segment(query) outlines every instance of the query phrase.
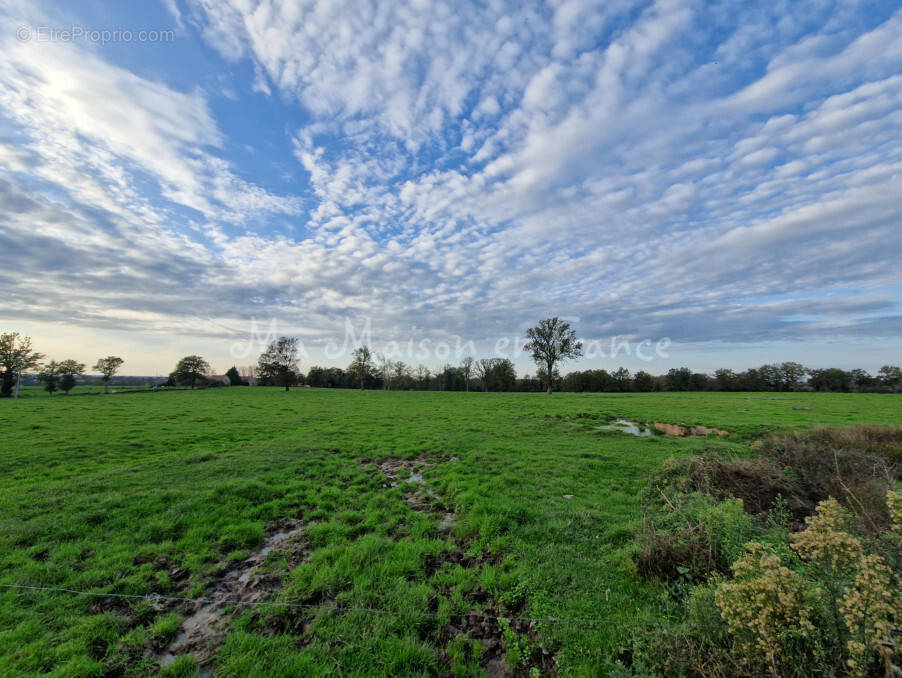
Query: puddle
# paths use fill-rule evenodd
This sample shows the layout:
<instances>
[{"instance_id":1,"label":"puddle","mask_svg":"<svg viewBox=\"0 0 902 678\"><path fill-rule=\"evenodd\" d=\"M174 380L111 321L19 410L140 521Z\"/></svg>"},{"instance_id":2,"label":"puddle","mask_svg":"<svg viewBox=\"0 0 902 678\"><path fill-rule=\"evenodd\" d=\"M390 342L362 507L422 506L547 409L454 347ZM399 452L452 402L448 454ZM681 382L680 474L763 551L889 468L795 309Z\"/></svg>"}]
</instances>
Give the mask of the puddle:
<instances>
[{"instance_id":1,"label":"puddle","mask_svg":"<svg viewBox=\"0 0 902 678\"><path fill-rule=\"evenodd\" d=\"M456 524L456 515L452 512L446 512L443 516L441 521L439 522L438 529L439 533L450 532Z\"/></svg>"},{"instance_id":2,"label":"puddle","mask_svg":"<svg viewBox=\"0 0 902 678\"><path fill-rule=\"evenodd\" d=\"M210 676L209 662L224 637L230 617L229 609L255 603L268 598L279 582L278 577L257 572L271 552L286 546L303 531L300 520L290 520L281 525L282 529L266 539L262 548L241 562L225 566L214 582L214 591L185 612L190 613L183 621L178 633L172 642L152 657L162 668L171 664L181 655L193 655L200 668L200 677ZM299 548L292 550L297 554L302 554Z\"/></svg>"},{"instance_id":3,"label":"puddle","mask_svg":"<svg viewBox=\"0 0 902 678\"><path fill-rule=\"evenodd\" d=\"M618 419L607 425L594 427L598 430L613 431L617 431L640 437L649 437L655 435L655 431L637 422L622 419Z\"/></svg>"},{"instance_id":4,"label":"puddle","mask_svg":"<svg viewBox=\"0 0 902 678\"><path fill-rule=\"evenodd\" d=\"M422 473L423 469L433 467L434 463L423 461L418 459L410 460L406 460L390 458L376 464L379 471L384 475L386 480L383 485L383 487L397 488L401 482L408 484L423 484L425 483Z\"/></svg>"},{"instance_id":5,"label":"puddle","mask_svg":"<svg viewBox=\"0 0 902 678\"><path fill-rule=\"evenodd\" d=\"M689 427L661 422L645 423L622 419L616 419L607 425L593 427L597 430L604 431L616 431L640 437L650 437L658 434L681 437L704 436L711 434L722 435L729 435L729 431L701 426L693 426Z\"/></svg>"}]
</instances>

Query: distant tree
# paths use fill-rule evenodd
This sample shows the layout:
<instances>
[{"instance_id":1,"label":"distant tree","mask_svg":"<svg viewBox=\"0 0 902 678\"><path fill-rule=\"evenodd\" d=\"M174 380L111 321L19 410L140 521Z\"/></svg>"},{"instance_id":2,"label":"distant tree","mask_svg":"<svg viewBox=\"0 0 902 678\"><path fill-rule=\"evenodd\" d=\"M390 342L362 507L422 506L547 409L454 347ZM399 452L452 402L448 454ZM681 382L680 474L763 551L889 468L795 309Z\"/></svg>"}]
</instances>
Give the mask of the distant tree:
<instances>
[{"instance_id":1,"label":"distant tree","mask_svg":"<svg viewBox=\"0 0 902 678\"><path fill-rule=\"evenodd\" d=\"M202 357L195 355L183 357L177 364L175 369L169 377L175 385L188 385L193 389L197 386L205 383L210 372L210 365Z\"/></svg>"},{"instance_id":2,"label":"distant tree","mask_svg":"<svg viewBox=\"0 0 902 678\"><path fill-rule=\"evenodd\" d=\"M415 369L415 376L417 383L419 389L428 389L431 376L429 368L421 364Z\"/></svg>"},{"instance_id":3,"label":"distant tree","mask_svg":"<svg viewBox=\"0 0 902 678\"><path fill-rule=\"evenodd\" d=\"M808 382L809 386L817 391L848 392L852 383L851 375L846 371L836 368L811 370Z\"/></svg>"},{"instance_id":4,"label":"distant tree","mask_svg":"<svg viewBox=\"0 0 902 678\"><path fill-rule=\"evenodd\" d=\"M709 390L711 385L711 379L706 373L692 373L689 380L690 386L690 390L695 391L702 391Z\"/></svg>"},{"instance_id":5,"label":"distant tree","mask_svg":"<svg viewBox=\"0 0 902 678\"><path fill-rule=\"evenodd\" d=\"M796 391L800 385L803 378L807 375L808 371L804 366L797 362L784 362L779 365L780 381L780 390Z\"/></svg>"},{"instance_id":6,"label":"distant tree","mask_svg":"<svg viewBox=\"0 0 902 678\"><path fill-rule=\"evenodd\" d=\"M108 393L109 382L124 362L123 358L116 356L109 356L107 357L98 359L96 363L92 368L101 374L101 379L104 385L104 393Z\"/></svg>"},{"instance_id":7,"label":"distant tree","mask_svg":"<svg viewBox=\"0 0 902 678\"><path fill-rule=\"evenodd\" d=\"M375 369L371 350L367 346L363 345L353 351L352 356L352 361L347 370L352 379L358 384L360 389L364 391L366 383L372 379Z\"/></svg>"},{"instance_id":8,"label":"distant tree","mask_svg":"<svg viewBox=\"0 0 902 678\"><path fill-rule=\"evenodd\" d=\"M384 390L389 390L392 384L394 373L394 363L388 357L381 353L374 354L377 367L377 371L382 381L382 386Z\"/></svg>"},{"instance_id":9,"label":"distant tree","mask_svg":"<svg viewBox=\"0 0 902 678\"><path fill-rule=\"evenodd\" d=\"M442 391L463 391L465 388L465 381L462 369L458 367L448 364L442 366L441 371L437 373L438 388Z\"/></svg>"},{"instance_id":10,"label":"distant tree","mask_svg":"<svg viewBox=\"0 0 902 678\"><path fill-rule=\"evenodd\" d=\"M523 378L517 380L516 385L516 390L523 392L541 392L543 389L543 385L540 379L534 376L526 374Z\"/></svg>"},{"instance_id":11,"label":"distant tree","mask_svg":"<svg viewBox=\"0 0 902 678\"><path fill-rule=\"evenodd\" d=\"M235 386L247 386L248 382L243 380L240 375L236 366L232 366L226 373L225 376L229 379L230 385Z\"/></svg>"},{"instance_id":12,"label":"distant tree","mask_svg":"<svg viewBox=\"0 0 902 678\"><path fill-rule=\"evenodd\" d=\"M505 358L497 360L491 374L491 378L493 390L502 391L512 391L516 384L517 376L515 367L512 361Z\"/></svg>"},{"instance_id":13,"label":"distant tree","mask_svg":"<svg viewBox=\"0 0 902 678\"><path fill-rule=\"evenodd\" d=\"M409 389L412 373L411 368L402 361L395 361L392 365L392 379L397 389L404 390Z\"/></svg>"},{"instance_id":14,"label":"distant tree","mask_svg":"<svg viewBox=\"0 0 902 678\"><path fill-rule=\"evenodd\" d=\"M474 369L474 359L470 356L465 356L461 362L460 368L464 377L465 385L465 391L469 391L470 382Z\"/></svg>"},{"instance_id":15,"label":"distant tree","mask_svg":"<svg viewBox=\"0 0 902 678\"><path fill-rule=\"evenodd\" d=\"M38 374L38 380L43 385L45 390L52 396L54 392L58 390L60 379L60 364L55 361L51 361L42 367Z\"/></svg>"},{"instance_id":16,"label":"distant tree","mask_svg":"<svg viewBox=\"0 0 902 678\"><path fill-rule=\"evenodd\" d=\"M630 372L627 368L621 367L611 375L618 391L623 392L629 391L632 385Z\"/></svg>"},{"instance_id":17,"label":"distant tree","mask_svg":"<svg viewBox=\"0 0 902 678\"><path fill-rule=\"evenodd\" d=\"M30 337L21 337L17 332L7 332L0 334L0 366L3 370L0 380L0 397L11 397L14 385L16 398L18 395L22 372L27 370L37 368L45 355L32 350Z\"/></svg>"},{"instance_id":18,"label":"distant tree","mask_svg":"<svg viewBox=\"0 0 902 678\"><path fill-rule=\"evenodd\" d=\"M483 392L488 391L489 379L493 365L493 359L481 359L475 363L475 372L477 377L481 383Z\"/></svg>"},{"instance_id":19,"label":"distant tree","mask_svg":"<svg viewBox=\"0 0 902 678\"><path fill-rule=\"evenodd\" d=\"M645 371L640 371L635 374L633 381L633 384L636 391L645 392L649 392L654 390L654 377L649 373Z\"/></svg>"},{"instance_id":20,"label":"distant tree","mask_svg":"<svg viewBox=\"0 0 902 678\"><path fill-rule=\"evenodd\" d=\"M689 391L691 388L692 371L686 367L680 368L673 368L668 371L666 377L667 390L672 391Z\"/></svg>"},{"instance_id":21,"label":"distant tree","mask_svg":"<svg viewBox=\"0 0 902 678\"><path fill-rule=\"evenodd\" d=\"M735 372L729 369L717 369L714 374L714 382L713 386L716 391L734 391L738 389L738 378Z\"/></svg>"},{"instance_id":22,"label":"distant tree","mask_svg":"<svg viewBox=\"0 0 902 678\"><path fill-rule=\"evenodd\" d=\"M311 366L308 371L307 376L307 384L312 387L324 387L328 385L328 373L325 368L318 366Z\"/></svg>"},{"instance_id":23,"label":"distant tree","mask_svg":"<svg viewBox=\"0 0 902 678\"><path fill-rule=\"evenodd\" d=\"M277 386L284 386L286 392L300 381L298 361L298 338L282 336L270 343L266 350L260 356L258 360L257 373L259 377Z\"/></svg>"},{"instance_id":24,"label":"distant tree","mask_svg":"<svg viewBox=\"0 0 902 678\"><path fill-rule=\"evenodd\" d=\"M866 391L872 389L878 380L863 369L853 369L849 371L851 382L856 391Z\"/></svg>"},{"instance_id":25,"label":"distant tree","mask_svg":"<svg viewBox=\"0 0 902 678\"><path fill-rule=\"evenodd\" d=\"M555 367L566 360L578 358L582 355L582 343L576 339L575 331L571 329L570 324L561 320L557 317L541 320L536 327L529 328L526 333L529 340L522 349L529 352L537 367L544 368L547 381L547 394L552 395L552 383L555 372Z\"/></svg>"},{"instance_id":26,"label":"distant tree","mask_svg":"<svg viewBox=\"0 0 902 678\"><path fill-rule=\"evenodd\" d=\"M893 391L897 391L902 385L902 367L887 365L883 365L878 372L878 378L884 386Z\"/></svg>"},{"instance_id":27,"label":"distant tree","mask_svg":"<svg viewBox=\"0 0 902 678\"><path fill-rule=\"evenodd\" d=\"M758 367L758 374L765 387L766 390L777 391L784 390L783 375L779 364L768 364Z\"/></svg>"},{"instance_id":28,"label":"distant tree","mask_svg":"<svg viewBox=\"0 0 902 678\"><path fill-rule=\"evenodd\" d=\"M482 383L484 391L513 391L517 384L517 377L514 365L509 359L499 358L483 359L476 363L477 373ZM459 368L450 368L457 372L462 383L463 376Z\"/></svg>"},{"instance_id":29,"label":"distant tree","mask_svg":"<svg viewBox=\"0 0 902 678\"><path fill-rule=\"evenodd\" d=\"M76 386L76 376L84 375L86 366L83 364L71 359L68 359L57 363L57 372L60 377L59 384L59 389L68 395L69 391Z\"/></svg>"}]
</instances>

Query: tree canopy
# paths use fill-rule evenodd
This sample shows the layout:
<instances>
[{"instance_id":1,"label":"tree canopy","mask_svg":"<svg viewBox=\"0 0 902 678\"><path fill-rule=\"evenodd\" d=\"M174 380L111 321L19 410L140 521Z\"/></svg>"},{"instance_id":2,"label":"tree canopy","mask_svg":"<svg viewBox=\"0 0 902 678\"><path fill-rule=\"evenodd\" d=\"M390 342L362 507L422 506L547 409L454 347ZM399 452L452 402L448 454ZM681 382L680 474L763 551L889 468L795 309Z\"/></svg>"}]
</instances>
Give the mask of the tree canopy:
<instances>
[{"instance_id":1,"label":"tree canopy","mask_svg":"<svg viewBox=\"0 0 902 678\"><path fill-rule=\"evenodd\" d=\"M373 377L375 369L372 352L367 346L363 345L355 349L352 354L352 361L348 368L348 371L359 386L362 391L365 388L366 382Z\"/></svg>"},{"instance_id":2,"label":"tree canopy","mask_svg":"<svg viewBox=\"0 0 902 678\"><path fill-rule=\"evenodd\" d=\"M282 336L270 343L266 350L259 356L257 372L258 377L266 383L271 383L278 386L284 386L286 391L299 382L299 367L298 338Z\"/></svg>"},{"instance_id":3,"label":"tree canopy","mask_svg":"<svg viewBox=\"0 0 902 678\"><path fill-rule=\"evenodd\" d=\"M524 346L524 350L529 352L533 360L539 368L543 369L547 385L547 393L551 395L556 365L570 359L582 356L582 343L576 339L575 332L568 323L560 320L557 316L540 321L537 326L527 330L527 336L529 340Z\"/></svg>"},{"instance_id":4,"label":"tree canopy","mask_svg":"<svg viewBox=\"0 0 902 678\"><path fill-rule=\"evenodd\" d=\"M115 356L106 356L108 357L98 359L92 369L97 371L101 374L101 378L104 384L104 392L108 394L108 385L111 378L125 361L121 357Z\"/></svg>"},{"instance_id":5,"label":"tree canopy","mask_svg":"<svg viewBox=\"0 0 902 678\"><path fill-rule=\"evenodd\" d=\"M206 383L207 377L210 373L210 366L205 359L200 356L194 355L184 357L178 362L174 371L170 376L174 383L181 385L189 385L192 389L196 386Z\"/></svg>"},{"instance_id":6,"label":"tree canopy","mask_svg":"<svg viewBox=\"0 0 902 678\"><path fill-rule=\"evenodd\" d=\"M14 384L18 393L19 376L27 370L38 367L44 355L31 349L31 337L22 337L16 332L5 332L0 335L0 365L3 369L0 379L0 397L11 397Z\"/></svg>"}]
</instances>

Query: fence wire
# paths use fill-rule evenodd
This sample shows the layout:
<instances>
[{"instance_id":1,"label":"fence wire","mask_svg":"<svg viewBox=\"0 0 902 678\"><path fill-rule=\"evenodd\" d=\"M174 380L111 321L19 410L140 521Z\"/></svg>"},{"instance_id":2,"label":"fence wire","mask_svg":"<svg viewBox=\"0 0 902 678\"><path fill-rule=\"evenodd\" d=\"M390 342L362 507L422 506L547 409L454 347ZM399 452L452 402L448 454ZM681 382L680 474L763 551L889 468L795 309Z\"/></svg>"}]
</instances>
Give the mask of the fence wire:
<instances>
[{"instance_id":1,"label":"fence wire","mask_svg":"<svg viewBox=\"0 0 902 678\"><path fill-rule=\"evenodd\" d=\"M531 617L496 615L477 612L457 613L427 612L407 612L358 606L344 606L273 601L244 601L235 599L215 598L196 598L162 595L157 593L145 594L130 594L83 591L67 588L34 586L11 584L0 584L0 588L28 592L45 592L64 593L79 596L118 599L141 600L153 603L173 602L200 605L208 605L244 607L262 607L327 611L333 613L346 613L357 612L388 616L430 619L462 618L525 623L548 623L599 624L611 625L622 624L636 625L640 620L624 620L577 617Z\"/></svg>"}]
</instances>

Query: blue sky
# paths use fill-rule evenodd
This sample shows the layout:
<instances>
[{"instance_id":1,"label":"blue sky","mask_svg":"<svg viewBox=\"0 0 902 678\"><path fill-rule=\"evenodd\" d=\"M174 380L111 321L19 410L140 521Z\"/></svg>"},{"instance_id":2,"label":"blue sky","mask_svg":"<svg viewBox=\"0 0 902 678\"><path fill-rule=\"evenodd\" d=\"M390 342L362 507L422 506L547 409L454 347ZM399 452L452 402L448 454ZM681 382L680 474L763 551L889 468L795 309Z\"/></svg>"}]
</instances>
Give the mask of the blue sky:
<instances>
[{"instance_id":1,"label":"blue sky","mask_svg":"<svg viewBox=\"0 0 902 678\"><path fill-rule=\"evenodd\" d=\"M756 2L642 1L308 3L199 0L62 3L0 1L0 327L30 334L45 354L93 362L99 354L123 354L129 373L167 373L179 355L201 353L221 372L233 362L253 363L253 326L302 337L306 364L345 364L323 353L327 343L370 321L372 344L471 340L479 357L491 356L499 338L520 336L542 316L564 315L585 339L672 340L666 356L645 364L633 355L585 360L581 365L665 371L672 366L741 368L780 360L871 369L901 361L902 311L902 13L897 2ZM121 32L105 43L50 34L72 28ZM139 31L173 31L172 39L139 41ZM431 354L422 360L434 368L443 357Z\"/></svg>"}]
</instances>

